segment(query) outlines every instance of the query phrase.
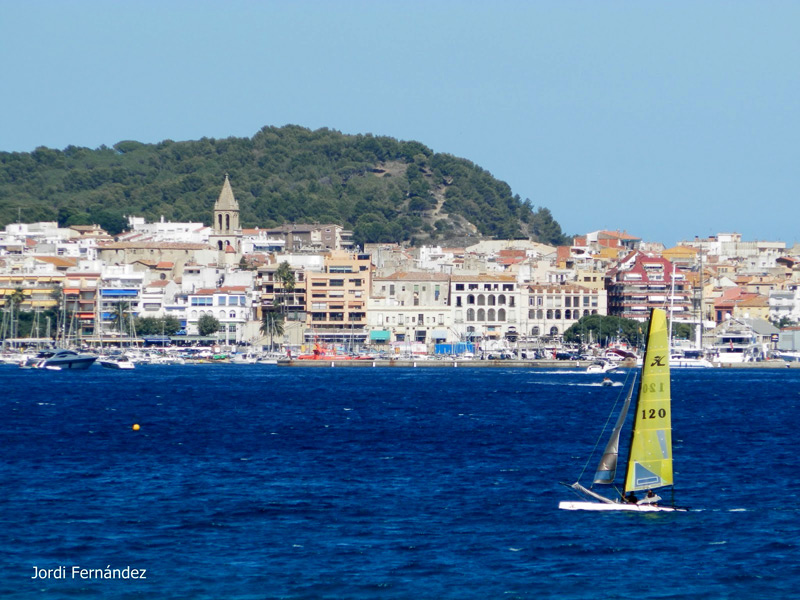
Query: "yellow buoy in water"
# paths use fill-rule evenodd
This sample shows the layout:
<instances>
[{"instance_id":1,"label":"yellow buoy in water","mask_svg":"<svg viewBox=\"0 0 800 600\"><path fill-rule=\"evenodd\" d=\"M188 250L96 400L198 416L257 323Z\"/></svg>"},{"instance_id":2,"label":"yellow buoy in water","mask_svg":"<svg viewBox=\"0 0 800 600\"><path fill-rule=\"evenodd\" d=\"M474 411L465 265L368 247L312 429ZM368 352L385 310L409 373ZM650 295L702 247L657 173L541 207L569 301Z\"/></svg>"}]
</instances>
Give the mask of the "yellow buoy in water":
<instances>
[{"instance_id":1,"label":"yellow buoy in water","mask_svg":"<svg viewBox=\"0 0 800 600\"><path fill-rule=\"evenodd\" d=\"M133 424L132 428L134 431L138 431L140 429L140 425L138 424Z\"/></svg>"}]
</instances>

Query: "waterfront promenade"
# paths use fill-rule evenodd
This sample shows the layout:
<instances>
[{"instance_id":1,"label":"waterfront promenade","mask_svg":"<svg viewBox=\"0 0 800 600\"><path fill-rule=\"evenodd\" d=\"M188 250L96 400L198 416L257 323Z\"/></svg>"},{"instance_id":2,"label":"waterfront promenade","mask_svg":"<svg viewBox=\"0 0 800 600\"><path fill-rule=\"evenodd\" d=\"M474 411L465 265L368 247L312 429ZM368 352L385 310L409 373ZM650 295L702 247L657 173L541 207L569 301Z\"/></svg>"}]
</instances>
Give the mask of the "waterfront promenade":
<instances>
[{"instance_id":1,"label":"waterfront promenade","mask_svg":"<svg viewBox=\"0 0 800 600\"><path fill-rule=\"evenodd\" d=\"M415 360L411 359L381 360L328 360L324 359L314 360L283 359L278 361L278 366L283 367L316 368L360 368L383 367L442 368L510 368L545 369L585 369L594 361L580 360L472 360L430 359ZM767 361L733 364L728 363L724 364L714 363L714 367L729 369L800 369L800 362L787 362L780 360L769 360ZM636 365L632 362L622 362L619 368L631 368Z\"/></svg>"}]
</instances>

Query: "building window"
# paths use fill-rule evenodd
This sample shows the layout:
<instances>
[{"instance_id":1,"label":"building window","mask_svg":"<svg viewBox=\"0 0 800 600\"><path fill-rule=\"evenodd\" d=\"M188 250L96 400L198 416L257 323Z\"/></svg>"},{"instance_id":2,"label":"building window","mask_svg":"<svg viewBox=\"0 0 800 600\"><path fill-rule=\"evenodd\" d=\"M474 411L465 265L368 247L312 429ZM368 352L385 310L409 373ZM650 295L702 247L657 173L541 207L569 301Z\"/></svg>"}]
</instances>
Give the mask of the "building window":
<instances>
[{"instance_id":1,"label":"building window","mask_svg":"<svg viewBox=\"0 0 800 600\"><path fill-rule=\"evenodd\" d=\"M469 308L466 313L466 320L469 322L475 321L475 311L473 308Z\"/></svg>"}]
</instances>

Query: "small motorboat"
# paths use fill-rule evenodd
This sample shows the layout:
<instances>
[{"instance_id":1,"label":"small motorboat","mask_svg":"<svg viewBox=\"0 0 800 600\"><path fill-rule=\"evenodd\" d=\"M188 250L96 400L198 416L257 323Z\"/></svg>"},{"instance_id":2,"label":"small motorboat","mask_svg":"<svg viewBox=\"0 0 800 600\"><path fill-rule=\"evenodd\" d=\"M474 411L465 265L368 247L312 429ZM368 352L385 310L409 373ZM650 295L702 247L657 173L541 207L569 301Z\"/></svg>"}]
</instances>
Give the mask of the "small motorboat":
<instances>
[{"instance_id":1,"label":"small motorboat","mask_svg":"<svg viewBox=\"0 0 800 600\"><path fill-rule=\"evenodd\" d=\"M618 369L618 365L614 363L608 361L602 360L598 360L588 366L586 370L587 373L605 373L614 371Z\"/></svg>"},{"instance_id":2,"label":"small motorboat","mask_svg":"<svg viewBox=\"0 0 800 600\"><path fill-rule=\"evenodd\" d=\"M124 355L112 355L101 357L96 361L104 368L122 370L129 370L135 368L135 363L128 356L123 354Z\"/></svg>"}]
</instances>

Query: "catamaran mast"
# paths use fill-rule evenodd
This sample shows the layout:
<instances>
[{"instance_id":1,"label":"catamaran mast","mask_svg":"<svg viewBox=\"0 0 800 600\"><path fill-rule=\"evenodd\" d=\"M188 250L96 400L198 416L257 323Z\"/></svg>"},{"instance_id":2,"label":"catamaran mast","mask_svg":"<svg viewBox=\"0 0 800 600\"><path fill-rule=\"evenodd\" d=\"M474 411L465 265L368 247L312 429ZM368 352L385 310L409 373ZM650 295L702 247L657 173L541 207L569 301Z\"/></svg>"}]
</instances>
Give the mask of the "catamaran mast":
<instances>
[{"instance_id":1,"label":"catamaran mast","mask_svg":"<svg viewBox=\"0 0 800 600\"><path fill-rule=\"evenodd\" d=\"M674 262L672 265L671 285L670 289L669 316L668 343L671 351L673 344L672 340L673 338L673 328L674 306L675 282L675 274L676 270ZM651 314L651 321L652 319L652 312Z\"/></svg>"},{"instance_id":2,"label":"catamaran mast","mask_svg":"<svg viewBox=\"0 0 800 600\"><path fill-rule=\"evenodd\" d=\"M698 326L696 332L696 344L702 355L703 345L703 323L704 317L703 312L703 291L704 285L703 278L704 274L703 263L703 251L700 247L699 291Z\"/></svg>"}]
</instances>

